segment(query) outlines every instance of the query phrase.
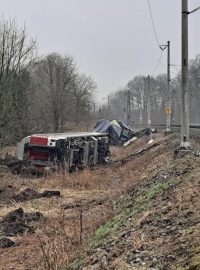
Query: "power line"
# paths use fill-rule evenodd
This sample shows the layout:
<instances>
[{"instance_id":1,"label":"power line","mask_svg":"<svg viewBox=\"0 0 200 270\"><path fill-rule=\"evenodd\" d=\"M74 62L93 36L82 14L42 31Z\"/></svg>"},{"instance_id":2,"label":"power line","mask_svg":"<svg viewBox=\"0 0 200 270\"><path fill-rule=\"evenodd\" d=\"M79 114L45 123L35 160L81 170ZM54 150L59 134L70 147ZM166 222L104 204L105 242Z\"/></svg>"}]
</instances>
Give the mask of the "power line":
<instances>
[{"instance_id":1,"label":"power line","mask_svg":"<svg viewBox=\"0 0 200 270\"><path fill-rule=\"evenodd\" d=\"M158 60L153 72L153 78L158 68L161 63L161 60L163 55L163 51L162 49Z\"/></svg>"},{"instance_id":2,"label":"power line","mask_svg":"<svg viewBox=\"0 0 200 270\"><path fill-rule=\"evenodd\" d=\"M156 30L155 24L154 21L152 12L150 2L150 0L148 0L148 6L151 20L152 24L155 37L156 41L156 42L158 46L161 51L160 55L155 67L153 72L153 76L154 76L159 66L161 66L165 68L161 61L163 54L164 49L165 51L166 46L164 47L161 46L163 45L160 45L158 37Z\"/></svg>"},{"instance_id":3,"label":"power line","mask_svg":"<svg viewBox=\"0 0 200 270\"><path fill-rule=\"evenodd\" d=\"M181 66L179 65L171 65L176 71L178 74L180 71L180 69L179 71L178 66Z\"/></svg>"},{"instance_id":4,"label":"power line","mask_svg":"<svg viewBox=\"0 0 200 270\"><path fill-rule=\"evenodd\" d=\"M162 50L156 65L154 69L152 77L153 76L154 77L156 72L159 67L160 65L164 71L165 69L166 71L166 65L162 63L162 60L161 62L163 55L163 50ZM171 74L175 76L178 75L176 74L172 71L171 70ZM177 68L173 65L169 65L171 66L175 68ZM175 70L178 72L178 69Z\"/></svg>"},{"instance_id":5,"label":"power line","mask_svg":"<svg viewBox=\"0 0 200 270\"><path fill-rule=\"evenodd\" d=\"M166 69L167 68L165 64L163 62L162 63L160 59L160 65L164 68L162 69Z\"/></svg>"},{"instance_id":6,"label":"power line","mask_svg":"<svg viewBox=\"0 0 200 270\"><path fill-rule=\"evenodd\" d=\"M156 33L156 29L153 16L151 8L150 0L147 0L148 4L149 11L152 24L155 37L157 45L158 45L159 49L161 49L161 53L158 60L153 72L153 76L154 76L159 66L162 66L163 69L166 69L166 65L163 64L161 60L163 55L163 51L167 48L167 45L160 45L157 32ZM173 75L175 75L174 72Z\"/></svg>"},{"instance_id":7,"label":"power line","mask_svg":"<svg viewBox=\"0 0 200 270\"><path fill-rule=\"evenodd\" d=\"M150 0L148 0L148 3L149 11L152 23L153 29L155 36L158 47L160 48L160 46L157 33L156 30L154 21L151 9Z\"/></svg>"}]
</instances>

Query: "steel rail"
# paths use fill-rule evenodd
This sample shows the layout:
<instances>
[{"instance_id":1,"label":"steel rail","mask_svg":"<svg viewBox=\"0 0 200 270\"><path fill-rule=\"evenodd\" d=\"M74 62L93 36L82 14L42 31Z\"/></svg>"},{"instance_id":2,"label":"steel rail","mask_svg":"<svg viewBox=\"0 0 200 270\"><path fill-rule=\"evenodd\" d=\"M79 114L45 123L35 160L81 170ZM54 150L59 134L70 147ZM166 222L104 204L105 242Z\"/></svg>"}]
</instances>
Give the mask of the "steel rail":
<instances>
[{"instance_id":1,"label":"steel rail","mask_svg":"<svg viewBox=\"0 0 200 270\"><path fill-rule=\"evenodd\" d=\"M135 127L146 127L149 125L146 123L142 124L138 123L134 123L133 125L133 129ZM152 123L152 127L166 127L166 124L158 123ZM189 128L200 129L200 124L191 124L190 123ZM172 127L177 128L181 128L181 125L179 124L172 124L171 127L174 128Z\"/></svg>"}]
</instances>

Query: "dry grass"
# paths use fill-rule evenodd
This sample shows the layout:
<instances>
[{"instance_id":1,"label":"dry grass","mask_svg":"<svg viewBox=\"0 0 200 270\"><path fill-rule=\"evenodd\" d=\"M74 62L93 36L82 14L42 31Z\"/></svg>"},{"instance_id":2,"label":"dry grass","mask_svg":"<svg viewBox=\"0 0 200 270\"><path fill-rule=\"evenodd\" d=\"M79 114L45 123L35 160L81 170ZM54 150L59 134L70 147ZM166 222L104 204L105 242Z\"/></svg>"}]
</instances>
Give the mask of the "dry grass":
<instances>
[{"instance_id":1,"label":"dry grass","mask_svg":"<svg viewBox=\"0 0 200 270\"><path fill-rule=\"evenodd\" d=\"M7 156L15 156L16 147L14 146L6 146L8 147L0 148L0 159L3 159Z\"/></svg>"},{"instance_id":2,"label":"dry grass","mask_svg":"<svg viewBox=\"0 0 200 270\"><path fill-rule=\"evenodd\" d=\"M125 164L119 164L114 163L109 166L99 166L93 169L86 169L78 173L70 174L64 174L58 171L50 175L37 179L23 179L18 176L9 175L9 179L3 180L7 186L10 181L15 187L15 193L23 190L28 187L38 191L51 190L59 190L61 193L61 198L53 198L49 199L45 198L14 204L1 209L1 217L18 207L22 207L27 212L38 211L44 214L46 218L45 222L38 223L37 228L36 235L21 237L15 240L21 245L3 252L2 256L4 268L8 270L13 267L20 266L24 267L28 266L34 269L54 270L63 265L65 265L83 248L80 242L80 207L65 210L65 206L78 203L82 205L82 226L81 237L84 243L88 239L97 227L104 223L108 218L113 216L115 212L115 202L123 194L138 183L151 176L161 170L162 164L166 166L166 162L170 163L170 156L164 153L161 161L159 155L155 154L157 149L149 151L148 155L144 155L132 160ZM132 153L142 148L146 142L143 138L126 148L120 147L111 148L113 160L121 159ZM159 135L154 140L163 140L163 136ZM87 206L93 201L102 203L93 205Z\"/></svg>"}]
</instances>

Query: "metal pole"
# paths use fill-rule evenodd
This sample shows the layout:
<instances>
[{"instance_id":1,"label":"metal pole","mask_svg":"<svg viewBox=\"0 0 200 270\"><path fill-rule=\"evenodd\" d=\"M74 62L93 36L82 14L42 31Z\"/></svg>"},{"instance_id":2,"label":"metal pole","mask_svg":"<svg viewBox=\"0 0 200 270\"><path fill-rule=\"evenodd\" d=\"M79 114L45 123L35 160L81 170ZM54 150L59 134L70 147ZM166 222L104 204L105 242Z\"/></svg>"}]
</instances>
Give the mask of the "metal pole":
<instances>
[{"instance_id":1,"label":"metal pole","mask_svg":"<svg viewBox=\"0 0 200 270\"><path fill-rule=\"evenodd\" d=\"M140 123L141 125L143 121L142 112L142 105L140 105L140 114L139 121L140 119Z\"/></svg>"},{"instance_id":2,"label":"metal pole","mask_svg":"<svg viewBox=\"0 0 200 270\"><path fill-rule=\"evenodd\" d=\"M127 124L130 125L130 90L128 90L127 93Z\"/></svg>"},{"instance_id":3,"label":"metal pole","mask_svg":"<svg viewBox=\"0 0 200 270\"><path fill-rule=\"evenodd\" d=\"M149 74L147 78L148 82L148 99L147 112L148 126L148 128L151 128L151 115L150 100L151 94L150 90L151 92L150 87L150 76Z\"/></svg>"},{"instance_id":4,"label":"metal pole","mask_svg":"<svg viewBox=\"0 0 200 270\"><path fill-rule=\"evenodd\" d=\"M107 117L109 120L110 116L110 98L108 94L107 101Z\"/></svg>"},{"instance_id":5,"label":"metal pole","mask_svg":"<svg viewBox=\"0 0 200 270\"><path fill-rule=\"evenodd\" d=\"M166 132L170 132L171 130L170 124L171 120L171 109L170 92L170 79L171 81L170 76L170 41L168 41L167 44L167 92L168 90L167 97L167 108L166 112L167 116L166 123Z\"/></svg>"},{"instance_id":6,"label":"metal pole","mask_svg":"<svg viewBox=\"0 0 200 270\"><path fill-rule=\"evenodd\" d=\"M190 148L189 135L189 104L188 83L188 13L188 0L182 0L182 102L181 123L181 143L180 147L185 149Z\"/></svg>"},{"instance_id":7,"label":"metal pole","mask_svg":"<svg viewBox=\"0 0 200 270\"><path fill-rule=\"evenodd\" d=\"M172 93L172 105L171 103L172 111L171 117L172 121L172 125L176 124L175 123L175 99L174 101L175 97L175 91L173 88Z\"/></svg>"}]
</instances>

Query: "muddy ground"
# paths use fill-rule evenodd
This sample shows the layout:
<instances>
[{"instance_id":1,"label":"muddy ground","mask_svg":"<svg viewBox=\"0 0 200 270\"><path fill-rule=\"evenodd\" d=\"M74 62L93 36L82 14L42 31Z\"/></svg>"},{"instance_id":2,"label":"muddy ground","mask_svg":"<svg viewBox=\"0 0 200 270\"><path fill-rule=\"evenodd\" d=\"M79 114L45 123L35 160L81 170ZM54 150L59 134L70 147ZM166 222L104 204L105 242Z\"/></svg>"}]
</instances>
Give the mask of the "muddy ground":
<instances>
[{"instance_id":1,"label":"muddy ground","mask_svg":"<svg viewBox=\"0 0 200 270\"><path fill-rule=\"evenodd\" d=\"M143 137L126 148L112 147L112 163L107 166L98 166L94 168L85 170L77 174L69 175L58 172L40 177L35 176L31 177L12 172L4 163L0 167L0 270L14 269L18 270L45 269L51 270L58 269L100 269L142 269L146 270L165 269L193 270L200 269L200 195L200 158L196 153L199 147L199 138L196 133L193 141L194 151L181 157L175 157L174 151L179 145L179 135L173 134L166 136L158 132L154 137L153 144L148 144L149 138ZM16 223L24 230L13 234L12 230L16 228Z\"/></svg>"}]
</instances>

